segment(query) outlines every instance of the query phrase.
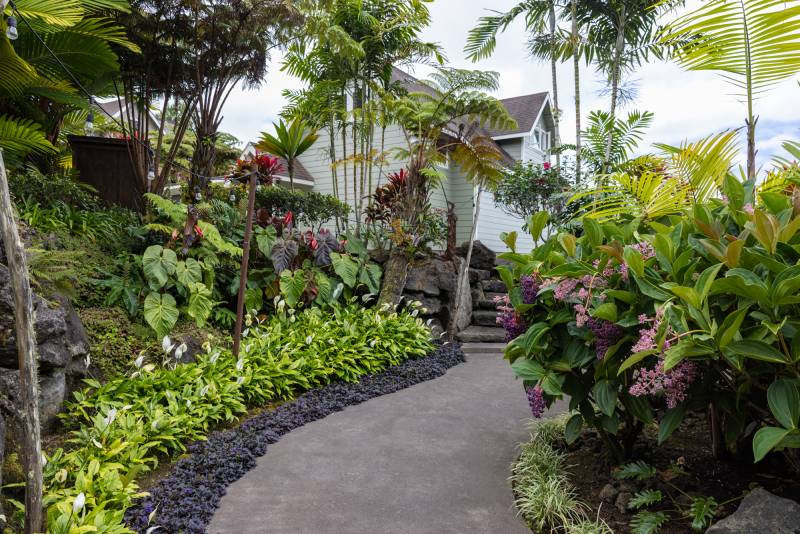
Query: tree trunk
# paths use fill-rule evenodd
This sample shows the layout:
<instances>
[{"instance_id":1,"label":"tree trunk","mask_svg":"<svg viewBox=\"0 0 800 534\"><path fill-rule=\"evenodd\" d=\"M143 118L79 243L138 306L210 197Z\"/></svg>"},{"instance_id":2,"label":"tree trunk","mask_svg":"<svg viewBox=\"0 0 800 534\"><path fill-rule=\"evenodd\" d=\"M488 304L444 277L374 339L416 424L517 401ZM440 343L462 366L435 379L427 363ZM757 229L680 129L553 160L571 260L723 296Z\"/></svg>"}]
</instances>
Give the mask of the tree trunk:
<instances>
[{"instance_id":1,"label":"tree trunk","mask_svg":"<svg viewBox=\"0 0 800 534\"><path fill-rule=\"evenodd\" d=\"M216 131L212 131L198 124L197 137L192 158L192 169L193 175L190 182L190 192L196 186L205 187L206 183L201 183L201 178L212 176L216 157Z\"/></svg>"},{"instance_id":2,"label":"tree trunk","mask_svg":"<svg viewBox=\"0 0 800 534\"><path fill-rule=\"evenodd\" d=\"M554 137L551 148L555 149L556 168L560 169L561 156L558 150L560 143L559 125L560 117L558 94L557 67L555 52L555 44L556 20L555 5L552 1L550 4L549 25L552 51L550 55L551 63L551 70L553 98Z\"/></svg>"},{"instance_id":3,"label":"tree trunk","mask_svg":"<svg viewBox=\"0 0 800 534\"><path fill-rule=\"evenodd\" d=\"M463 270L459 274L457 284L453 310L451 310L448 327L448 339L452 341L456 333L456 323L459 312L459 305L463 288L468 280L469 270L476 234L478 218L480 214L480 205L482 193L482 188L478 187L476 200L469 241Z\"/></svg>"},{"instance_id":4,"label":"tree trunk","mask_svg":"<svg viewBox=\"0 0 800 534\"><path fill-rule=\"evenodd\" d=\"M255 200L256 195L257 177L256 172L250 175L249 184L247 215L243 246L243 253L240 274L240 282L237 301L237 309L233 345L233 352L234 356L238 357L241 340L242 327L246 294L250 247L250 243L252 234Z\"/></svg>"},{"instance_id":5,"label":"tree trunk","mask_svg":"<svg viewBox=\"0 0 800 534\"><path fill-rule=\"evenodd\" d=\"M23 432L22 442L25 459L26 484L25 499L25 534L33 534L42 531L43 512L42 507L42 460L38 400L38 379L34 314L29 277L24 248L20 240L14 218L2 153L0 150L0 222L10 278L10 283L14 298L14 311L20 380L20 404Z\"/></svg>"},{"instance_id":6,"label":"tree trunk","mask_svg":"<svg viewBox=\"0 0 800 534\"><path fill-rule=\"evenodd\" d=\"M385 304L393 306L399 304L404 289L411 260L411 255L403 248L396 247L391 250L390 256L384 267L383 282L378 302L379 307Z\"/></svg>"},{"instance_id":7,"label":"tree trunk","mask_svg":"<svg viewBox=\"0 0 800 534\"><path fill-rule=\"evenodd\" d=\"M755 180L756 176L756 159L755 136L755 132L758 118L751 115L749 119L746 121L747 143L747 174L748 180Z\"/></svg>"},{"instance_id":8,"label":"tree trunk","mask_svg":"<svg viewBox=\"0 0 800 534\"><path fill-rule=\"evenodd\" d=\"M607 139L603 162L603 167L602 172L606 173L610 172L609 160L610 161L613 140L614 128L616 121L616 113L619 85L621 73L621 59L624 51L625 39L625 21L626 13L625 6L623 5L619 22L616 43L614 53L611 76L611 101L609 119L610 124Z\"/></svg>"},{"instance_id":9,"label":"tree trunk","mask_svg":"<svg viewBox=\"0 0 800 534\"><path fill-rule=\"evenodd\" d=\"M577 20L577 0L571 0L571 18L572 20L571 35L573 43L573 53L575 104L576 138L575 144L576 148L575 165L575 174L576 186L580 186L581 166L581 110L580 87L580 68L579 45L579 40Z\"/></svg>"}]
</instances>

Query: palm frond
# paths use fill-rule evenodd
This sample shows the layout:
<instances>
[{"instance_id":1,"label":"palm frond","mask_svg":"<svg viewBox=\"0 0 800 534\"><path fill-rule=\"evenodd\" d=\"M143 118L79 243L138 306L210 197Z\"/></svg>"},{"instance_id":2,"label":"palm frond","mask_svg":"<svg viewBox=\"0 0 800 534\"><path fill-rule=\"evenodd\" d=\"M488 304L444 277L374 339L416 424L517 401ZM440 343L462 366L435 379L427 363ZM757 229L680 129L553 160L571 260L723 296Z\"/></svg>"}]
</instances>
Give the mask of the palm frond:
<instances>
[{"instance_id":1,"label":"palm frond","mask_svg":"<svg viewBox=\"0 0 800 534\"><path fill-rule=\"evenodd\" d=\"M513 21L522 14L528 12L534 8L536 4L544 4L533 0L526 0L516 5L506 12L491 10L493 14L485 16L479 18L478 23L469 33L464 51L470 61L476 61L490 57L496 47L496 38L498 33L504 32ZM528 22L532 21L532 17L528 15Z\"/></svg>"},{"instance_id":2,"label":"palm frond","mask_svg":"<svg viewBox=\"0 0 800 534\"><path fill-rule=\"evenodd\" d=\"M570 199L570 203L582 201L583 207L580 214L601 220L615 219L625 216L641 219L657 219L664 216L679 213L689 205L691 200L690 185L674 177L666 177L662 174L650 171L646 171L637 176L626 173L616 173L600 177L608 185L577 193Z\"/></svg>"},{"instance_id":3,"label":"palm frond","mask_svg":"<svg viewBox=\"0 0 800 534\"><path fill-rule=\"evenodd\" d=\"M773 84L789 78L800 71L800 2L796 0L743 0L736 2L713 0L680 18L668 27L660 39L665 43L681 42L676 51L676 58L681 65L690 70L708 70L721 71L724 78L740 89L742 95L757 95Z\"/></svg>"},{"instance_id":4,"label":"palm frond","mask_svg":"<svg viewBox=\"0 0 800 534\"><path fill-rule=\"evenodd\" d=\"M7 115L0 115L0 148L7 152L11 158L21 159L30 153L47 154L55 152L55 148L46 138L40 125L28 119L12 117Z\"/></svg>"},{"instance_id":5,"label":"palm frond","mask_svg":"<svg viewBox=\"0 0 800 534\"><path fill-rule=\"evenodd\" d=\"M720 191L723 183L733 164L733 159L738 153L738 130L730 130L712 135L695 142L685 142L677 147L664 144L654 144L668 156L668 172L672 175L678 177L690 185L695 202L705 202Z\"/></svg>"},{"instance_id":6,"label":"palm frond","mask_svg":"<svg viewBox=\"0 0 800 534\"><path fill-rule=\"evenodd\" d=\"M32 19L31 23L40 22L44 24L42 27L36 26L37 31L55 30L61 27L67 27L78 23L83 17L85 12L82 6L82 0L16 0L15 5L20 14L27 19Z\"/></svg>"}]
</instances>

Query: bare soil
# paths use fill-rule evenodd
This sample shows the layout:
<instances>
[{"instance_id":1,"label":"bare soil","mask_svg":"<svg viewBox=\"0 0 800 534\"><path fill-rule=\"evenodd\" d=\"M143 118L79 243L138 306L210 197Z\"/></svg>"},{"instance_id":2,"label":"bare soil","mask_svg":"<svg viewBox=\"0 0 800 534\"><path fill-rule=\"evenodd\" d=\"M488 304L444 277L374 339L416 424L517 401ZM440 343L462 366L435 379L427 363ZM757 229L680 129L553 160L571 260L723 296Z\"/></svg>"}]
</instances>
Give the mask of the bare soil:
<instances>
[{"instance_id":1,"label":"bare soil","mask_svg":"<svg viewBox=\"0 0 800 534\"><path fill-rule=\"evenodd\" d=\"M755 466L745 452L741 457L714 458L711 448L710 434L705 418L689 417L662 447L657 446L656 429L647 429L635 448L631 461L642 460L655 467L659 473L653 479L646 481L619 480L614 475L618 468L604 456L602 444L593 431L587 431L576 443L565 447L571 482L576 487L580 500L585 503L617 533L631 533L629 522L637 512L625 509L625 498L618 495L626 493L631 495L646 488L660 490L665 497L661 504L643 508L652 511L662 511L670 517L670 522L661 529L661 534L682 534L693 532L688 515L692 497L711 496L720 504L714 522L732 514L738 506L740 499L753 487L760 486L777 495L800 501L800 479L790 469L780 454L772 454ZM605 491L613 497L602 500L601 493L607 484L613 485L615 491Z\"/></svg>"}]
</instances>

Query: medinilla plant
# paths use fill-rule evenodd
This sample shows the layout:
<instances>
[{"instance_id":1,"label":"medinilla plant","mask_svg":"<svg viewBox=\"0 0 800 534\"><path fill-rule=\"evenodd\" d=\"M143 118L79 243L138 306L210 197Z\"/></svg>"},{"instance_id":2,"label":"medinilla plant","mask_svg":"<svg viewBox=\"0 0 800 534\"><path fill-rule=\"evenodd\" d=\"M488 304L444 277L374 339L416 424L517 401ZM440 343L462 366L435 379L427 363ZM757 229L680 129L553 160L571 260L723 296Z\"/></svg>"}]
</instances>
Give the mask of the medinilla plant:
<instances>
[{"instance_id":1,"label":"medinilla plant","mask_svg":"<svg viewBox=\"0 0 800 534\"><path fill-rule=\"evenodd\" d=\"M658 442L666 440L690 411L710 413L711 440L717 453L726 448L744 453L751 445L754 459L761 460L769 451L800 448L800 393L800 296L800 209L784 191L755 193L752 186L728 176L723 186L724 200L713 199L681 214L646 221L635 219L602 222L584 217L580 235L559 232L529 254L513 252L503 255L512 264L499 270L510 291L500 319L518 334L505 351L517 375L524 380L532 406L538 410L562 395L570 396L570 407L578 412L567 424L567 439L575 439L584 423L596 428L617 460L625 456L643 425L659 420Z\"/></svg>"}]
</instances>

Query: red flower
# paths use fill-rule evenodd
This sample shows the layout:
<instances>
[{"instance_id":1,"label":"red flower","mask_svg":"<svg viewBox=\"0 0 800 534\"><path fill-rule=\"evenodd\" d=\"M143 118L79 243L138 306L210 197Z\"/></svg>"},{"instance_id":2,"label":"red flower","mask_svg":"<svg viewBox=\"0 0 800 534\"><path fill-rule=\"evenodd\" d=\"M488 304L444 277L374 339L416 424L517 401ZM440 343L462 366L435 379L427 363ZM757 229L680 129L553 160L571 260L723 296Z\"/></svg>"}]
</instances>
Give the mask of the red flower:
<instances>
[{"instance_id":1,"label":"red flower","mask_svg":"<svg viewBox=\"0 0 800 534\"><path fill-rule=\"evenodd\" d=\"M551 166L552 165L548 162L544 162L543 165L543 169L546 170L550 170Z\"/></svg>"},{"instance_id":2,"label":"red flower","mask_svg":"<svg viewBox=\"0 0 800 534\"><path fill-rule=\"evenodd\" d=\"M293 222L293 214L290 210L285 216L283 220L284 224L284 225L288 226L289 225Z\"/></svg>"},{"instance_id":3,"label":"red flower","mask_svg":"<svg viewBox=\"0 0 800 534\"><path fill-rule=\"evenodd\" d=\"M195 225L194 228L195 232L202 238L204 237L204 234L199 225Z\"/></svg>"}]
</instances>

